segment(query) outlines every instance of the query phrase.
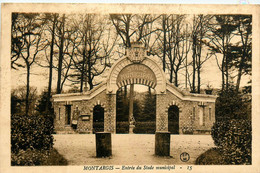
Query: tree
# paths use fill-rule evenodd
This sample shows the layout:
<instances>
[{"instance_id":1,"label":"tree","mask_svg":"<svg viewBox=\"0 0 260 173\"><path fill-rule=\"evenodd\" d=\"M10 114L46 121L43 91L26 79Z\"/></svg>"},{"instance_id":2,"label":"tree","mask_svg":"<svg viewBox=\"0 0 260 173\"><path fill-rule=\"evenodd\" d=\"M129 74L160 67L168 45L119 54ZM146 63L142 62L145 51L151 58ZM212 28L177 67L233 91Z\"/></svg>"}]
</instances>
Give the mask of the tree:
<instances>
[{"instance_id":1,"label":"tree","mask_svg":"<svg viewBox=\"0 0 260 173\"><path fill-rule=\"evenodd\" d=\"M13 91L12 89L11 96L11 115L16 115L14 114L20 113L21 109L22 99L17 96L14 89Z\"/></svg>"},{"instance_id":2,"label":"tree","mask_svg":"<svg viewBox=\"0 0 260 173\"><path fill-rule=\"evenodd\" d=\"M36 109L39 113L44 115L45 114L49 114L47 115L52 116L54 113L54 111L52 107L48 102L50 101L48 99L49 95L48 90L44 90L39 97L38 102ZM47 110L46 108L47 106Z\"/></svg>"},{"instance_id":3,"label":"tree","mask_svg":"<svg viewBox=\"0 0 260 173\"><path fill-rule=\"evenodd\" d=\"M77 42L76 44L74 55L71 57L73 61L73 67L76 71L76 75L72 76L77 78L73 80L74 83L78 83L78 78L80 81L80 92L84 91L83 90L84 83L85 81L85 86L89 86L90 91L96 85L100 84L95 82L95 77L100 76L106 69L106 68L111 66L110 59L113 54L113 49L115 45L117 38L112 36L111 29L112 25L108 22L111 22L105 16L101 16L94 14L85 14L83 15L78 15L78 19L73 20L73 27L77 31L74 37L75 39L71 42Z\"/></svg>"},{"instance_id":4,"label":"tree","mask_svg":"<svg viewBox=\"0 0 260 173\"><path fill-rule=\"evenodd\" d=\"M232 63L232 66L235 66L238 72L237 71L236 91L238 92L240 85L242 75L248 74L250 75L251 74L252 52L252 16L248 15L236 15L238 16L234 16L234 20L237 21L237 26L238 24L237 30L238 30L236 35L241 38L240 39L240 40L235 46L231 47L232 56L234 56Z\"/></svg>"},{"instance_id":5,"label":"tree","mask_svg":"<svg viewBox=\"0 0 260 173\"><path fill-rule=\"evenodd\" d=\"M152 29L152 23L159 17L155 16L152 16L148 14L141 15L125 14L120 14L122 15L116 14L112 14L111 13L110 18L116 30L116 32L120 37L123 43L125 49L124 51L125 53L127 48L131 47L131 44L133 41L139 42L143 41L146 45L144 46L148 46L150 42L151 34L156 31ZM126 98L127 92L127 86L124 87L125 98ZM130 90L134 87L133 83L131 86L130 84ZM135 40L134 41L134 36L135 36ZM131 95L133 94L132 92Z\"/></svg>"},{"instance_id":6,"label":"tree","mask_svg":"<svg viewBox=\"0 0 260 173\"><path fill-rule=\"evenodd\" d=\"M21 56L20 56L22 48L22 44L21 39L22 39L22 35L18 30L20 27L19 20L18 16L19 17L18 13L12 13L12 26L11 43L12 41L11 48L11 54L12 52L11 60L11 68L13 69L17 69L17 67L24 67L23 65L18 62L17 62Z\"/></svg>"},{"instance_id":7,"label":"tree","mask_svg":"<svg viewBox=\"0 0 260 173\"><path fill-rule=\"evenodd\" d=\"M145 93L144 98L144 103L142 111L142 117L139 117L140 121L155 121L156 117L156 95L155 95L148 91L148 92Z\"/></svg>"},{"instance_id":8,"label":"tree","mask_svg":"<svg viewBox=\"0 0 260 173\"><path fill-rule=\"evenodd\" d=\"M55 46L55 34L57 26L58 14L56 13L45 13L43 17L43 20L45 20L44 32L47 42L46 44L48 47L46 47L45 52L46 60L48 65L46 66L43 65L42 60L42 58L37 64L42 67L49 68L48 86L47 99L46 107L46 111L51 110L49 109L51 106L51 100L50 102L51 97L53 72L54 60L53 61ZM49 54L47 52L48 50L50 51ZM47 48L49 47L49 49Z\"/></svg>"},{"instance_id":9,"label":"tree","mask_svg":"<svg viewBox=\"0 0 260 173\"><path fill-rule=\"evenodd\" d=\"M20 86L12 90L11 93L11 114L14 115L18 114L19 115L24 115L24 114L26 110L26 104L27 90L27 86ZM35 111L35 106L37 103L38 97L37 92L37 88L35 87L30 87L29 92L30 90L28 101L29 99L29 106L28 115L32 115Z\"/></svg>"},{"instance_id":10,"label":"tree","mask_svg":"<svg viewBox=\"0 0 260 173\"><path fill-rule=\"evenodd\" d=\"M230 85L228 89L226 90L222 90L219 92L219 96L216 101L216 121L222 120L239 119L250 119L251 115L250 116L251 112L252 111L248 110L248 104L252 104L249 102L248 103L248 98L246 97L241 93L236 91L235 86Z\"/></svg>"},{"instance_id":11,"label":"tree","mask_svg":"<svg viewBox=\"0 0 260 173\"><path fill-rule=\"evenodd\" d=\"M59 94L61 93L62 89L61 82L63 66L64 52L64 48L65 32L65 14L63 14L60 21L58 21L57 26L57 33L59 40L57 44L57 45L59 49L58 61L58 65L57 72L58 70L57 82L57 86L56 93Z\"/></svg>"},{"instance_id":12,"label":"tree","mask_svg":"<svg viewBox=\"0 0 260 173\"><path fill-rule=\"evenodd\" d=\"M27 73L26 81L26 85L27 89L26 94L26 101L25 99L26 105L25 114L28 115L29 107L30 80L31 68L32 66L35 62L39 52L45 49L44 39L43 41L42 38L42 28L43 20L42 22L41 17L39 14L29 13L18 13L20 14L15 14L12 16L16 19L13 19L14 23L13 22L14 27L12 27L12 34L12 38L16 38L12 40L12 55L13 53L12 60L15 56L15 62L13 59L13 66L20 56L24 64L20 64L16 63L16 65L27 68L26 69L26 75Z\"/></svg>"},{"instance_id":13,"label":"tree","mask_svg":"<svg viewBox=\"0 0 260 173\"><path fill-rule=\"evenodd\" d=\"M63 88L64 85L68 78L69 78L71 69L73 62L72 58L74 54L76 47L76 43L73 38L76 31L74 27L71 26L69 18L72 15L68 15L62 14L61 17L60 14L59 14L55 17L57 17L57 19L55 27L56 28L54 33L55 37L54 41L55 45L58 49L57 51L55 48L53 54L55 58L53 62L53 68L58 71L57 72L57 78L56 93L58 94L62 92Z\"/></svg>"},{"instance_id":14,"label":"tree","mask_svg":"<svg viewBox=\"0 0 260 173\"><path fill-rule=\"evenodd\" d=\"M129 107L128 102L125 101L124 96L122 91L120 91L124 88L120 88L117 92L116 97L116 121L118 122L123 121L127 122L129 117L128 115L129 109Z\"/></svg>"},{"instance_id":15,"label":"tree","mask_svg":"<svg viewBox=\"0 0 260 173\"><path fill-rule=\"evenodd\" d=\"M201 79L200 75L201 73L202 64L208 60L211 56L212 55L207 54L204 59L202 55L202 51L204 43L203 43L206 36L206 34L208 30L209 21L211 20L212 16L210 15L195 15L193 16L192 29L191 37L192 43L192 83L191 92L196 93L194 92L200 93ZM196 89L196 71L197 73L197 92Z\"/></svg>"},{"instance_id":16,"label":"tree","mask_svg":"<svg viewBox=\"0 0 260 173\"><path fill-rule=\"evenodd\" d=\"M222 90L230 88L229 87L229 68L231 60L231 56L228 56L231 54L232 38L234 37L237 26L235 21L234 20L234 16L230 15L214 15L214 18L209 25L209 30L210 30L209 34L207 38L210 39L205 42L209 48L210 50L216 57L217 64L222 74ZM221 65L218 61L216 54L221 54L222 56Z\"/></svg>"},{"instance_id":17,"label":"tree","mask_svg":"<svg viewBox=\"0 0 260 173\"><path fill-rule=\"evenodd\" d=\"M185 15L162 15L161 19L159 23L161 27L161 32L157 32L157 42L158 52L156 53L162 60L163 65L163 69L166 68L169 72L169 81L175 85L175 86L179 86L178 79L178 75L180 70L185 67L184 62L187 57L189 50L187 46L186 37L187 32L185 32L184 25Z\"/></svg>"}]
</instances>

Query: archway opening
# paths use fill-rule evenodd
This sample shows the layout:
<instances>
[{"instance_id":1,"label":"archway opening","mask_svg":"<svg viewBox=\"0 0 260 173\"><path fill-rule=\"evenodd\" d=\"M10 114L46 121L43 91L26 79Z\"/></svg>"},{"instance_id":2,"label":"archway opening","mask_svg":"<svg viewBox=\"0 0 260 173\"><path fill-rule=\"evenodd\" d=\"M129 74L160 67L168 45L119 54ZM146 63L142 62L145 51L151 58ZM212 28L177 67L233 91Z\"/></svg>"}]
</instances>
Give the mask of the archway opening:
<instances>
[{"instance_id":1,"label":"archway opening","mask_svg":"<svg viewBox=\"0 0 260 173\"><path fill-rule=\"evenodd\" d=\"M133 100L133 117L132 122L134 126L133 131L133 133L142 134L154 134L156 130L156 97L155 90L145 85L137 84L134 85ZM122 87L117 90L117 94L116 99L117 97L116 106L116 133L129 133L129 126L131 122L129 120L129 115L130 93L130 85L126 85L125 87Z\"/></svg>"},{"instance_id":2,"label":"archway opening","mask_svg":"<svg viewBox=\"0 0 260 173\"><path fill-rule=\"evenodd\" d=\"M96 105L93 109L93 133L99 132L103 132L104 130L104 108L100 105Z\"/></svg>"},{"instance_id":3,"label":"archway opening","mask_svg":"<svg viewBox=\"0 0 260 173\"><path fill-rule=\"evenodd\" d=\"M179 134L179 110L178 106L174 105L173 105L169 107L168 112L168 131L172 134Z\"/></svg>"}]
</instances>

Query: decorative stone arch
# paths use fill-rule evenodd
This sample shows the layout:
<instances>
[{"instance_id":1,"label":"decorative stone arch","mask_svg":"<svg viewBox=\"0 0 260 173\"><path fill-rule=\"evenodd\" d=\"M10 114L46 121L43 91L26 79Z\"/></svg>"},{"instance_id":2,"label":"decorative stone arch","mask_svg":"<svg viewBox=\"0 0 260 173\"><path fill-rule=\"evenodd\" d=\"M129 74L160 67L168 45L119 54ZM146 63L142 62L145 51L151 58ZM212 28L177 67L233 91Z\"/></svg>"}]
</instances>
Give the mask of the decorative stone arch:
<instances>
[{"instance_id":1,"label":"decorative stone arch","mask_svg":"<svg viewBox=\"0 0 260 173\"><path fill-rule=\"evenodd\" d=\"M167 127L169 132L171 131L169 125L170 125L169 118L169 110L171 106L176 106L178 109L178 134L182 133L180 131L180 118L182 115L181 116L182 112L182 106L177 102L173 100L173 101L168 104L165 110L165 112L167 119L166 117L167 121ZM174 134L176 134L175 132Z\"/></svg>"},{"instance_id":2,"label":"decorative stone arch","mask_svg":"<svg viewBox=\"0 0 260 173\"><path fill-rule=\"evenodd\" d=\"M179 113L182 112L182 106L180 104L173 100L173 101L169 103L165 110L165 112L168 112L168 109L172 106L177 106L179 110Z\"/></svg>"},{"instance_id":3,"label":"decorative stone arch","mask_svg":"<svg viewBox=\"0 0 260 173\"><path fill-rule=\"evenodd\" d=\"M104 112L103 111L104 115L104 120L103 124L104 122L103 126L104 130L103 128L104 131L106 127L106 121L107 123L106 116L107 112L105 104L103 103L99 100L97 100L97 101L93 103L90 107L91 117L91 131L92 131L94 130L95 132L94 128L95 124L94 123L94 108L97 106L101 106L99 107L103 108Z\"/></svg>"},{"instance_id":4,"label":"decorative stone arch","mask_svg":"<svg viewBox=\"0 0 260 173\"><path fill-rule=\"evenodd\" d=\"M146 80L137 79L131 80L124 80L120 83L117 82L117 79L120 72L125 68L133 64L127 57L124 57L116 62L113 67L112 67L108 76L107 85L107 93L110 94L115 94L119 87L121 87L130 84L141 84L149 86L155 89L157 95L158 94L165 94L166 92L166 79L165 75L163 71L158 65L156 62L149 58L145 58L142 62L138 63L139 64L145 67L150 69L153 73L156 79L156 83L152 81Z\"/></svg>"},{"instance_id":5,"label":"decorative stone arch","mask_svg":"<svg viewBox=\"0 0 260 173\"><path fill-rule=\"evenodd\" d=\"M90 111L91 112L93 112L94 107L98 105L99 105L104 108L104 112L108 111L106 109L106 107L104 103L103 103L99 100L96 101L96 102L92 104Z\"/></svg>"}]
</instances>

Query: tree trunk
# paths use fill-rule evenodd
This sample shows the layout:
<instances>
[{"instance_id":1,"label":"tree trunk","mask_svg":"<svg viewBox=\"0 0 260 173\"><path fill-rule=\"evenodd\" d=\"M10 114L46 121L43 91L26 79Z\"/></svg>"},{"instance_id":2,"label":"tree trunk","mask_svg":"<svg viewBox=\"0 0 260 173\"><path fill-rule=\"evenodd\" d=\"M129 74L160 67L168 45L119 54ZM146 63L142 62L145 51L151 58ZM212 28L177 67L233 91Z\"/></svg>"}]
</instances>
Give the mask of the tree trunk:
<instances>
[{"instance_id":1,"label":"tree trunk","mask_svg":"<svg viewBox=\"0 0 260 173\"><path fill-rule=\"evenodd\" d=\"M29 83L30 85L30 67L29 62L26 62L27 73L27 77L26 92L26 104L25 115L28 116L29 110L29 100L30 88Z\"/></svg>"},{"instance_id":2,"label":"tree trunk","mask_svg":"<svg viewBox=\"0 0 260 173\"><path fill-rule=\"evenodd\" d=\"M134 88L134 84L131 84L130 87L130 91L129 106L129 125L131 120L132 120L133 114L133 102Z\"/></svg>"},{"instance_id":3,"label":"tree trunk","mask_svg":"<svg viewBox=\"0 0 260 173\"><path fill-rule=\"evenodd\" d=\"M165 55L166 57L166 33L165 22L166 18L165 20L165 15L163 15L163 21L162 26L163 24L162 28L163 26L163 35L164 33L163 38L163 70L165 73L166 66L165 57L166 59Z\"/></svg>"},{"instance_id":4,"label":"tree trunk","mask_svg":"<svg viewBox=\"0 0 260 173\"><path fill-rule=\"evenodd\" d=\"M88 51L87 64L87 75L89 87L90 90L93 89L93 81L91 75L91 51Z\"/></svg>"},{"instance_id":5,"label":"tree trunk","mask_svg":"<svg viewBox=\"0 0 260 173\"><path fill-rule=\"evenodd\" d=\"M50 100L51 95L52 81L52 74L53 58L54 43L55 31L55 26L57 18L55 13L53 24L52 33L52 38L50 48L50 56L49 71L49 80L48 87L47 100L46 109L44 110L49 111L51 110L49 110L51 106L49 105L51 105Z\"/></svg>"},{"instance_id":6,"label":"tree trunk","mask_svg":"<svg viewBox=\"0 0 260 173\"><path fill-rule=\"evenodd\" d=\"M192 91L194 94L195 90L195 84L196 80L195 82L196 78L195 79L196 71L196 38L197 37L193 36L193 42L192 46L193 52L192 56L193 60L192 65L193 65L193 69L192 82Z\"/></svg>"},{"instance_id":7,"label":"tree trunk","mask_svg":"<svg viewBox=\"0 0 260 173\"><path fill-rule=\"evenodd\" d=\"M84 79L85 65L86 61L85 63L86 59L86 53L85 55L86 51L85 53L86 46L83 51L83 60L81 72L80 87L80 92L83 92L84 84Z\"/></svg>"},{"instance_id":8,"label":"tree trunk","mask_svg":"<svg viewBox=\"0 0 260 173\"><path fill-rule=\"evenodd\" d=\"M175 79L174 83L177 88L178 86L178 71L176 69L175 75Z\"/></svg>"},{"instance_id":9,"label":"tree trunk","mask_svg":"<svg viewBox=\"0 0 260 173\"><path fill-rule=\"evenodd\" d=\"M57 92L55 93L60 94L61 92L61 76L62 70L63 54L64 38L64 33L65 35L64 31L65 23L65 15L64 13L62 20L62 29L60 37L60 41L59 54L58 69L58 73L57 86Z\"/></svg>"},{"instance_id":10,"label":"tree trunk","mask_svg":"<svg viewBox=\"0 0 260 173\"><path fill-rule=\"evenodd\" d=\"M171 62L170 73L170 83L174 82L173 81L173 66L172 68L173 64Z\"/></svg>"},{"instance_id":11,"label":"tree trunk","mask_svg":"<svg viewBox=\"0 0 260 173\"><path fill-rule=\"evenodd\" d=\"M236 85L236 92L240 91L239 90L241 79L242 73L242 69L241 64L239 68L238 75Z\"/></svg>"},{"instance_id":12,"label":"tree trunk","mask_svg":"<svg viewBox=\"0 0 260 173\"><path fill-rule=\"evenodd\" d=\"M243 56L241 57L241 61L239 65L238 75L236 85L236 90L238 93L239 89L241 80L243 67L244 65L246 56L244 54L246 53L243 52Z\"/></svg>"},{"instance_id":13,"label":"tree trunk","mask_svg":"<svg viewBox=\"0 0 260 173\"><path fill-rule=\"evenodd\" d=\"M84 72L83 67L84 69L84 64L82 64L81 74L80 81L80 92L83 92L83 88L84 82L83 77L84 79Z\"/></svg>"},{"instance_id":14,"label":"tree trunk","mask_svg":"<svg viewBox=\"0 0 260 173\"><path fill-rule=\"evenodd\" d=\"M223 55L222 63L221 67L222 77L222 90L225 90L225 74L224 65L225 55Z\"/></svg>"},{"instance_id":15,"label":"tree trunk","mask_svg":"<svg viewBox=\"0 0 260 173\"><path fill-rule=\"evenodd\" d=\"M226 54L226 64L225 65L226 67L225 71L226 69L226 90L228 90L229 86L229 79L228 81L229 76L228 65L229 61L228 63L228 57Z\"/></svg>"},{"instance_id":16,"label":"tree trunk","mask_svg":"<svg viewBox=\"0 0 260 173\"><path fill-rule=\"evenodd\" d=\"M201 84L200 77L200 65L198 65L197 76L197 81L198 79L197 83L198 87L197 85L197 93L200 93L200 84L201 86L200 82ZM200 56L199 59L200 60ZM200 63L200 61L198 62Z\"/></svg>"},{"instance_id":17,"label":"tree trunk","mask_svg":"<svg viewBox=\"0 0 260 173\"><path fill-rule=\"evenodd\" d=\"M200 38L200 44L198 45L199 47L197 59L197 81L198 79L197 84L197 93L200 93L201 77L200 79L201 62L201 52L202 44L201 39L203 38Z\"/></svg>"}]
</instances>

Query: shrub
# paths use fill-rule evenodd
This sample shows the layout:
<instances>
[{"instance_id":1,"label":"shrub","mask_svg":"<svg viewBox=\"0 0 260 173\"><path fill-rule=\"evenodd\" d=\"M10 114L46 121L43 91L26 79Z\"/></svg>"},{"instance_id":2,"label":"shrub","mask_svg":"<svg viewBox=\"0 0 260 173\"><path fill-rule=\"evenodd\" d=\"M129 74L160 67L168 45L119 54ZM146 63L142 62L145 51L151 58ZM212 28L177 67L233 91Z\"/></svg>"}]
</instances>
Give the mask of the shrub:
<instances>
[{"instance_id":1,"label":"shrub","mask_svg":"<svg viewBox=\"0 0 260 173\"><path fill-rule=\"evenodd\" d=\"M248 96L244 95L241 93L236 91L234 87L235 86L229 86L231 87L227 90L224 90L219 92L219 96L216 100L216 119L217 121L221 121L235 119L249 119L251 116L251 112L250 108L251 102L249 98L248 100Z\"/></svg>"},{"instance_id":2,"label":"shrub","mask_svg":"<svg viewBox=\"0 0 260 173\"><path fill-rule=\"evenodd\" d=\"M146 134L155 134L156 128L156 122L154 121L150 121L152 122L136 122L135 127L133 131L135 132L133 133Z\"/></svg>"},{"instance_id":3,"label":"shrub","mask_svg":"<svg viewBox=\"0 0 260 173\"><path fill-rule=\"evenodd\" d=\"M202 154L196 159L195 164L198 165L221 165L226 164L224 158L222 157L222 153L220 148L212 148L206 151L206 152Z\"/></svg>"},{"instance_id":4,"label":"shrub","mask_svg":"<svg viewBox=\"0 0 260 173\"><path fill-rule=\"evenodd\" d=\"M251 125L251 121L247 120L239 119L240 120L234 119L233 120L229 120L217 122L213 125L211 134L215 144L217 146L221 149L223 157L225 158L225 162L228 164L251 164L251 144L252 138L251 134L252 130Z\"/></svg>"},{"instance_id":5,"label":"shrub","mask_svg":"<svg viewBox=\"0 0 260 173\"><path fill-rule=\"evenodd\" d=\"M42 160L46 159L48 154L46 150L45 153L44 153L39 150L36 150L29 149L25 150L20 150L16 153L12 153L11 156L11 165L13 166L18 165L29 166L36 165L40 165L42 161Z\"/></svg>"},{"instance_id":6,"label":"shrub","mask_svg":"<svg viewBox=\"0 0 260 173\"><path fill-rule=\"evenodd\" d=\"M148 122L137 122L135 123L135 127L133 131L134 133L141 134L155 134L156 128L156 122L152 121ZM117 122L116 125L117 125L116 128L116 133L129 133L129 123L127 122Z\"/></svg>"},{"instance_id":7,"label":"shrub","mask_svg":"<svg viewBox=\"0 0 260 173\"><path fill-rule=\"evenodd\" d=\"M46 149L51 149L53 145L53 135L52 137L53 127L52 119L51 117L39 116L18 116L12 115L11 118L11 148L12 152L17 153L22 151L19 150L36 149L41 150L43 149L48 150Z\"/></svg>"},{"instance_id":8,"label":"shrub","mask_svg":"<svg viewBox=\"0 0 260 173\"><path fill-rule=\"evenodd\" d=\"M117 122L116 125L116 133L129 133L129 125L128 121L124 121L122 122Z\"/></svg>"},{"instance_id":9,"label":"shrub","mask_svg":"<svg viewBox=\"0 0 260 173\"><path fill-rule=\"evenodd\" d=\"M16 153L11 152L11 165L14 166L25 166L44 165L66 165L68 164L67 160L54 149L48 150L40 150L32 149L28 149L26 150L20 150Z\"/></svg>"}]
</instances>

